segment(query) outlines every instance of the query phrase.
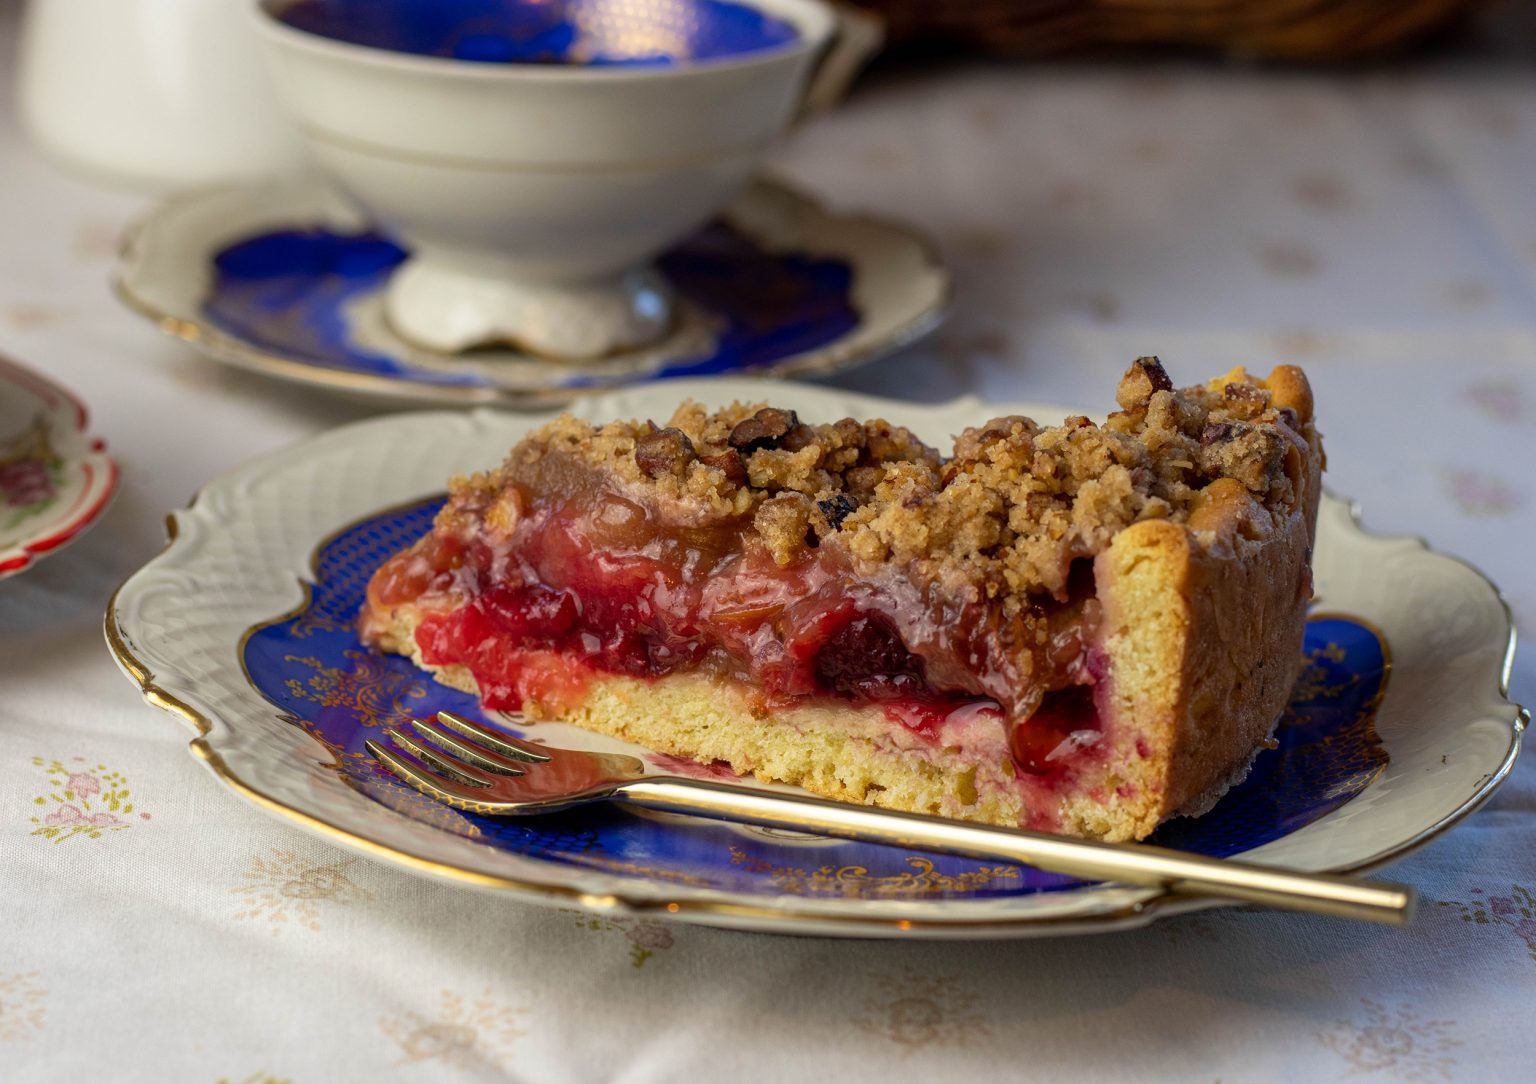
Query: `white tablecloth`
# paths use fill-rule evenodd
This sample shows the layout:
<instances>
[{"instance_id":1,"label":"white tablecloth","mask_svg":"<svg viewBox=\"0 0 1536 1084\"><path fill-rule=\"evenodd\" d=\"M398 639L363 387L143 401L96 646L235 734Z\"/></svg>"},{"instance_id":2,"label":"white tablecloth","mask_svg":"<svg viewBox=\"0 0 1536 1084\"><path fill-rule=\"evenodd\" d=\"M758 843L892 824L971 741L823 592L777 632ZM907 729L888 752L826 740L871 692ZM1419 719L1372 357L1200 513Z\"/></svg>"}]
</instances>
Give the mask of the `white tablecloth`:
<instances>
[{"instance_id":1,"label":"white tablecloth","mask_svg":"<svg viewBox=\"0 0 1536 1084\"><path fill-rule=\"evenodd\" d=\"M111 589L161 547L163 515L220 470L363 414L366 408L208 363L123 310L107 290L115 235L144 202L70 177L23 145L9 100L0 101L0 350L51 373L84 396L124 471L121 497L90 535L0 589L0 1081L546 1081L779 1080L1408 1081L1528 1079L1536 979L1536 764L1524 763L1489 807L1389 872L1423 891L1421 917L1406 930L1247 910L1210 912L1127 933L1014 943L857 943L729 933L530 906L419 878L332 848L245 805L186 754L187 733L141 701L104 650L100 618ZM1159 353L1176 379L1191 383L1237 364L1303 363L1317 388L1333 489L1360 498L1369 528L1420 534L1477 564L1506 589L1517 615L1536 625L1530 539L1536 528L1536 68L1496 55L1345 75L1212 70L1196 67L959 67L883 74L792 137L775 166L840 206L900 215L931 233L958 273L954 318L933 340L837 380L873 392L928 400L965 392L1106 405L1119 372L1136 354ZM114 831L51 838L39 832L66 775L107 779L130 794L135 813ZM1515 699L1536 700L1536 668L1516 664Z\"/></svg>"}]
</instances>

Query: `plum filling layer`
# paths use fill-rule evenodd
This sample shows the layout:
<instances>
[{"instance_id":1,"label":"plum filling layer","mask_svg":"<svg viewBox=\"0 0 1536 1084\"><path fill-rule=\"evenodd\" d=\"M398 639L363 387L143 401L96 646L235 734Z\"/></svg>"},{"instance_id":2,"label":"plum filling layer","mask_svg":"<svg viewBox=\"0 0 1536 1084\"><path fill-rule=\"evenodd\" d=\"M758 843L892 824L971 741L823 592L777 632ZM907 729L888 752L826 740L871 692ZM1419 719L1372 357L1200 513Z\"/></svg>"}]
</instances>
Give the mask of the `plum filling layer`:
<instances>
[{"instance_id":1,"label":"plum filling layer","mask_svg":"<svg viewBox=\"0 0 1536 1084\"><path fill-rule=\"evenodd\" d=\"M1004 621L1000 607L974 586L948 590L888 568L875 576L858 574L840 545L822 544L781 566L739 519L692 526L667 520L588 477L514 491L510 529L434 533L385 565L369 587L375 605L418 604L425 613L415 632L424 661L434 665L462 664L474 675L487 708L514 710L531 701L547 708L579 702L591 678L612 673L650 680L679 672L702 673L737 683L764 712L809 701L880 706L889 720L936 744L947 729L990 716L1006 727L1018 772L1048 782L1059 779L1100 743L1092 685L1102 674L1093 639L1098 610L1088 561L1072 576L1067 598L1040 601L1032 624Z\"/></svg>"}]
</instances>

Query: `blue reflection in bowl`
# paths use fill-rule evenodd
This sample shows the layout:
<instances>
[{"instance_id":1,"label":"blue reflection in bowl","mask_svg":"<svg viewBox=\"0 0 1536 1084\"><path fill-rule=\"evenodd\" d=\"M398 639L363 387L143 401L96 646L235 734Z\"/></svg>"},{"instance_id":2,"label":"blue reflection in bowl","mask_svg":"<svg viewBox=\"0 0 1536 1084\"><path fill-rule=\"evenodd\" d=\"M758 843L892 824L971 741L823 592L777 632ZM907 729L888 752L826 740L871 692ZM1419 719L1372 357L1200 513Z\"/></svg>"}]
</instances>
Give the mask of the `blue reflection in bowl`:
<instances>
[{"instance_id":1,"label":"blue reflection in bowl","mask_svg":"<svg viewBox=\"0 0 1536 1084\"><path fill-rule=\"evenodd\" d=\"M748 5L727 0L300 0L275 12L278 20L294 28L339 41L391 51L483 63L612 66L667 66L732 57L787 46L799 38L794 26Z\"/></svg>"}]
</instances>

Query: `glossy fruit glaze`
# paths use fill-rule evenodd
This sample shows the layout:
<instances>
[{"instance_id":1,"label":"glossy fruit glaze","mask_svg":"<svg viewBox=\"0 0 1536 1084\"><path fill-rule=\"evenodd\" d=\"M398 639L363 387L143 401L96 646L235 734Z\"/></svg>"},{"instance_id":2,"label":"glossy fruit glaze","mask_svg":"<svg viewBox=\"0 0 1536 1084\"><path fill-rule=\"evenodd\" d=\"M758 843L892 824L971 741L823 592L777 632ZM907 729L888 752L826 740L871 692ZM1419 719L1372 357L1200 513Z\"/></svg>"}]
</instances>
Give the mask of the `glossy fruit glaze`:
<instances>
[{"instance_id":1,"label":"glossy fruit glaze","mask_svg":"<svg viewBox=\"0 0 1536 1084\"><path fill-rule=\"evenodd\" d=\"M548 709L579 702L591 678L610 673L650 680L681 671L706 672L737 683L767 709L814 700L881 706L890 720L934 741L956 713L992 715L1011 728L1010 745L1020 772L1050 780L1094 749L1100 733L1091 690L1100 669L1091 639L1098 610L1086 561L1067 601L1044 600L1041 635L1025 635L974 587L944 589L893 568L862 576L835 542L810 549L781 567L741 521L717 521L699 527L673 521L589 478L576 485L566 476L562 486L519 489L512 529L489 530L472 514L461 529L440 528L380 569L369 589L375 606L417 603L426 613L415 633L424 660L432 665L463 664L475 675L486 707L514 711L530 700ZM576 496L551 499L550 490Z\"/></svg>"}]
</instances>

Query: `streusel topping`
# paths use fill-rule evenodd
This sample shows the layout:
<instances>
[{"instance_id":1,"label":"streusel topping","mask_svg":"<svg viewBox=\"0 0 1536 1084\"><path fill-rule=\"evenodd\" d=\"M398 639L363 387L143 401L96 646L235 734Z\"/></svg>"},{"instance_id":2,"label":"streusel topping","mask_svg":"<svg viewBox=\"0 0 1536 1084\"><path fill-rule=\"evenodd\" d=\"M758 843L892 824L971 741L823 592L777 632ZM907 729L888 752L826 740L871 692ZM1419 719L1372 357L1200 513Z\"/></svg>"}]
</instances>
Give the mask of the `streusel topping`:
<instances>
[{"instance_id":1,"label":"streusel topping","mask_svg":"<svg viewBox=\"0 0 1536 1084\"><path fill-rule=\"evenodd\" d=\"M839 544L864 567L895 562L920 579L970 583L992 597L1043 592L1065 598L1072 561L1100 553L1117 531L1143 518L1189 523L1198 538L1201 495L1219 479L1244 502L1245 532L1260 538L1302 501L1297 481L1312 425L1312 400L1302 371L1283 365L1261 382L1236 369L1204 386L1175 389L1157 358L1133 362L1116 392L1119 409L1100 425L1078 416L1048 427L1024 417L1001 417L960 433L947 460L906 429L882 420L806 423L789 410L738 402L714 414L687 401L665 423L622 421L597 427L567 414L521 441L498 471L455 481L444 516L455 519L478 508L490 522L516 520L516 505L505 507L507 484L560 460L602 475L606 484L645 504L656 517L690 528L735 520L759 536L780 564L789 564L809 548Z\"/></svg>"}]
</instances>

